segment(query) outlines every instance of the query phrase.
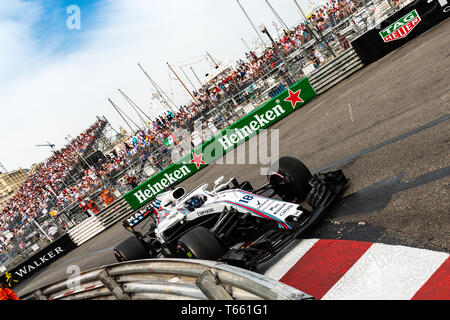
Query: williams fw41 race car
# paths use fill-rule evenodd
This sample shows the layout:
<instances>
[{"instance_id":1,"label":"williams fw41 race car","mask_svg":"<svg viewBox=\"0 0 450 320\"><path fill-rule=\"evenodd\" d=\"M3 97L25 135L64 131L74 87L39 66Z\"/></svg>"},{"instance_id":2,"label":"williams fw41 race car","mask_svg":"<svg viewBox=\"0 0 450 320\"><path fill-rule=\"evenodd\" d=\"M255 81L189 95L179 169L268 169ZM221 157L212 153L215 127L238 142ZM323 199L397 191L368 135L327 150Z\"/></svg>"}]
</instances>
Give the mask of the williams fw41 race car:
<instances>
[{"instance_id":1,"label":"williams fw41 race car","mask_svg":"<svg viewBox=\"0 0 450 320\"><path fill-rule=\"evenodd\" d=\"M191 258L220 261L243 268L253 270L260 264L269 260L295 239L311 228L336 201L348 185L348 180L340 170L312 175L307 167L300 160L286 156L280 158L268 171L268 183L255 189L247 180L240 183L234 178L224 182L224 176L217 179L212 191L207 190L208 184L204 184L187 194L182 187L166 191L155 198L153 202L123 221L123 226L134 234L116 246L113 253L119 262L156 257Z\"/></svg>"}]
</instances>

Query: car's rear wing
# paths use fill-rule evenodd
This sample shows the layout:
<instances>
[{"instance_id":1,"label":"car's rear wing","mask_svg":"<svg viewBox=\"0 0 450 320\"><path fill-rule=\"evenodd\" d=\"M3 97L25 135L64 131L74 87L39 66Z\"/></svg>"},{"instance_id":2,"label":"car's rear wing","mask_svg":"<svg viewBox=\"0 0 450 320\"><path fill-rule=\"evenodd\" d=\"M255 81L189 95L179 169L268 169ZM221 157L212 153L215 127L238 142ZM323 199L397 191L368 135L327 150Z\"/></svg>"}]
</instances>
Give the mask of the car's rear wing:
<instances>
[{"instance_id":1,"label":"car's rear wing","mask_svg":"<svg viewBox=\"0 0 450 320\"><path fill-rule=\"evenodd\" d=\"M128 230L132 232L135 232L134 228L145 220L151 217L153 218L155 210L154 207L154 200L153 202L147 205L134 213L122 222L123 226Z\"/></svg>"}]
</instances>

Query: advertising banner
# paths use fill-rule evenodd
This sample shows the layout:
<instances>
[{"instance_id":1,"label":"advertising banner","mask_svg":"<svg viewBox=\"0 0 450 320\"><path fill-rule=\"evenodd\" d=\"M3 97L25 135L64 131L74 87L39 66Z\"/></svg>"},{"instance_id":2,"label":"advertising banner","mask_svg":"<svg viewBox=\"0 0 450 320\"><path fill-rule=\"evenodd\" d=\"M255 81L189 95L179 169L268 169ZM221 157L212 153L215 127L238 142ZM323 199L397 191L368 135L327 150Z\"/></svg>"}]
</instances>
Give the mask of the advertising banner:
<instances>
[{"instance_id":1,"label":"advertising banner","mask_svg":"<svg viewBox=\"0 0 450 320\"><path fill-rule=\"evenodd\" d=\"M447 0L416 0L406 6L380 23L378 26L368 31L353 41L351 43L361 60L366 65L372 63L405 44L409 41L433 27L449 17L450 13L450 2Z\"/></svg>"},{"instance_id":2,"label":"advertising banner","mask_svg":"<svg viewBox=\"0 0 450 320\"><path fill-rule=\"evenodd\" d=\"M131 207L136 210L148 203L157 195L170 186L178 183L186 179L226 153L252 137L262 130L266 129L295 110L301 107L317 95L311 86L308 79L306 77L301 80L286 90L251 112L229 127L223 130L218 134L188 154L182 157L169 167L155 175L123 196L124 198Z\"/></svg>"},{"instance_id":3,"label":"advertising banner","mask_svg":"<svg viewBox=\"0 0 450 320\"><path fill-rule=\"evenodd\" d=\"M385 42L393 41L399 39L404 38L420 23L421 19L416 9L414 9L384 29L379 33Z\"/></svg>"},{"instance_id":4,"label":"advertising banner","mask_svg":"<svg viewBox=\"0 0 450 320\"><path fill-rule=\"evenodd\" d=\"M26 279L27 279L37 272L41 270L62 256L73 250L76 246L70 238L68 234L66 234L50 244L30 257L18 266L13 269L8 271L0 277L0 281L4 284L5 287L12 288Z\"/></svg>"}]
</instances>

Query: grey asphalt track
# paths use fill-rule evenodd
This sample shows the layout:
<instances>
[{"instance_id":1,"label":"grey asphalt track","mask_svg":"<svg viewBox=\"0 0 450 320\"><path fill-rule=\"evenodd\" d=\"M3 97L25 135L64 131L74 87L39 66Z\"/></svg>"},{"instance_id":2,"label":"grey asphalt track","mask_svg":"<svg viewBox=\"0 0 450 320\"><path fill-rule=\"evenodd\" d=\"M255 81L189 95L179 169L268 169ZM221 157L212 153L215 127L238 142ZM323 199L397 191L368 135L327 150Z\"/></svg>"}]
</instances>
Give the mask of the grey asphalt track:
<instances>
[{"instance_id":1,"label":"grey asphalt track","mask_svg":"<svg viewBox=\"0 0 450 320\"><path fill-rule=\"evenodd\" d=\"M279 154L295 156L303 161L312 171L342 169L351 180L351 185L345 194L345 198L332 210L324 221L307 235L312 238L355 240L396 244L450 252L450 69L450 20L447 20L380 60L364 68L269 128L278 130L280 139ZM84 270L115 262L112 252L114 246L129 236L119 222L112 227L60 259L28 281L17 287L16 291L20 294L67 277L66 270L68 265L77 265ZM180 184L188 190L206 181L212 184L219 175L249 180L255 185L264 183L266 178L260 174L261 165L230 165L212 164ZM249 141L240 148L248 149Z\"/></svg>"}]
</instances>

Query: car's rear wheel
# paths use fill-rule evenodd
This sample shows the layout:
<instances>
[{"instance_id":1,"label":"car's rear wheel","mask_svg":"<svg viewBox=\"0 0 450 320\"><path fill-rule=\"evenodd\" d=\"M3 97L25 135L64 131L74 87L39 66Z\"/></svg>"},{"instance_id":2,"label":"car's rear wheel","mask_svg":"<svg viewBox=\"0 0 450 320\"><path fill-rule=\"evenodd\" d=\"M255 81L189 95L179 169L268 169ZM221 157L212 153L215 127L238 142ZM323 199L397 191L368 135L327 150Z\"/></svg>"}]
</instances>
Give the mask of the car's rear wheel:
<instances>
[{"instance_id":1,"label":"car's rear wheel","mask_svg":"<svg viewBox=\"0 0 450 320\"><path fill-rule=\"evenodd\" d=\"M216 260L226 253L225 249L219 241L210 230L202 226L198 226L187 233L181 237L178 241L177 248L177 252L180 257L185 258L192 258L208 260Z\"/></svg>"},{"instance_id":2,"label":"car's rear wheel","mask_svg":"<svg viewBox=\"0 0 450 320\"><path fill-rule=\"evenodd\" d=\"M304 201L311 188L309 181L312 177L312 175L308 168L299 160L293 157L288 156L284 156L272 165L268 173L268 179L276 193L285 201L298 203Z\"/></svg>"},{"instance_id":3,"label":"car's rear wheel","mask_svg":"<svg viewBox=\"0 0 450 320\"><path fill-rule=\"evenodd\" d=\"M130 237L116 246L113 251L115 256L116 260L120 262L149 258L150 255L144 242L139 239L135 237Z\"/></svg>"}]
</instances>

